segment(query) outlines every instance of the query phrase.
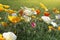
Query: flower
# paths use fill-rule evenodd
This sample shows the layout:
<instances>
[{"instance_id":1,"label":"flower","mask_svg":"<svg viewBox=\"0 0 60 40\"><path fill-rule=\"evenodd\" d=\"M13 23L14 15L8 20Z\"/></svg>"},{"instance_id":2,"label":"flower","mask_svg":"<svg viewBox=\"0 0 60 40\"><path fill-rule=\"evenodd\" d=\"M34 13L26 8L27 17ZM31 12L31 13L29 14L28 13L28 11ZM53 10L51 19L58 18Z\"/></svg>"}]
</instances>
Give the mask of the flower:
<instances>
[{"instance_id":1,"label":"flower","mask_svg":"<svg viewBox=\"0 0 60 40\"><path fill-rule=\"evenodd\" d=\"M10 14L12 14L16 12L13 10L4 10L7 12Z\"/></svg>"},{"instance_id":2,"label":"flower","mask_svg":"<svg viewBox=\"0 0 60 40\"><path fill-rule=\"evenodd\" d=\"M38 16L40 14L40 10L37 9L36 11Z\"/></svg>"},{"instance_id":3,"label":"flower","mask_svg":"<svg viewBox=\"0 0 60 40\"><path fill-rule=\"evenodd\" d=\"M49 16L51 14L48 12L44 12L44 16Z\"/></svg>"},{"instance_id":4,"label":"flower","mask_svg":"<svg viewBox=\"0 0 60 40\"><path fill-rule=\"evenodd\" d=\"M42 16L41 19L45 22L49 24L50 24L51 21L50 17L46 16Z\"/></svg>"},{"instance_id":5,"label":"flower","mask_svg":"<svg viewBox=\"0 0 60 40\"><path fill-rule=\"evenodd\" d=\"M36 18L36 16L32 15L31 18Z\"/></svg>"},{"instance_id":6,"label":"flower","mask_svg":"<svg viewBox=\"0 0 60 40\"><path fill-rule=\"evenodd\" d=\"M0 34L0 38L1 37L4 35Z\"/></svg>"},{"instance_id":7,"label":"flower","mask_svg":"<svg viewBox=\"0 0 60 40\"><path fill-rule=\"evenodd\" d=\"M55 15L56 19L60 19L60 15L56 15L56 17Z\"/></svg>"},{"instance_id":8,"label":"flower","mask_svg":"<svg viewBox=\"0 0 60 40\"><path fill-rule=\"evenodd\" d=\"M22 17L23 14L23 10L20 10L19 13Z\"/></svg>"},{"instance_id":9,"label":"flower","mask_svg":"<svg viewBox=\"0 0 60 40\"><path fill-rule=\"evenodd\" d=\"M47 7L42 3L40 3L40 6L46 11L48 11Z\"/></svg>"},{"instance_id":10,"label":"flower","mask_svg":"<svg viewBox=\"0 0 60 40\"><path fill-rule=\"evenodd\" d=\"M7 26L9 25L5 22L1 22L2 26L6 27Z\"/></svg>"},{"instance_id":11,"label":"flower","mask_svg":"<svg viewBox=\"0 0 60 40\"><path fill-rule=\"evenodd\" d=\"M12 23L16 23L20 21L20 17L16 16L10 16L8 15L9 22L10 20Z\"/></svg>"},{"instance_id":12,"label":"flower","mask_svg":"<svg viewBox=\"0 0 60 40\"><path fill-rule=\"evenodd\" d=\"M25 22L30 22L31 19L32 18L24 15L23 17Z\"/></svg>"},{"instance_id":13,"label":"flower","mask_svg":"<svg viewBox=\"0 0 60 40\"><path fill-rule=\"evenodd\" d=\"M32 8L32 11L35 11L35 8Z\"/></svg>"},{"instance_id":14,"label":"flower","mask_svg":"<svg viewBox=\"0 0 60 40\"><path fill-rule=\"evenodd\" d=\"M3 4L0 4L0 7L3 7Z\"/></svg>"},{"instance_id":15,"label":"flower","mask_svg":"<svg viewBox=\"0 0 60 40\"><path fill-rule=\"evenodd\" d=\"M23 16L22 18L21 16L21 20L24 20Z\"/></svg>"},{"instance_id":16,"label":"flower","mask_svg":"<svg viewBox=\"0 0 60 40\"><path fill-rule=\"evenodd\" d=\"M5 12L8 12L8 9L4 9Z\"/></svg>"},{"instance_id":17,"label":"flower","mask_svg":"<svg viewBox=\"0 0 60 40\"><path fill-rule=\"evenodd\" d=\"M6 5L2 5L5 6L3 7L7 9L11 6Z\"/></svg>"},{"instance_id":18,"label":"flower","mask_svg":"<svg viewBox=\"0 0 60 40\"><path fill-rule=\"evenodd\" d=\"M0 40L5 40L2 34L0 34Z\"/></svg>"},{"instance_id":19,"label":"flower","mask_svg":"<svg viewBox=\"0 0 60 40\"><path fill-rule=\"evenodd\" d=\"M0 7L0 12L4 10L4 8L2 7Z\"/></svg>"},{"instance_id":20,"label":"flower","mask_svg":"<svg viewBox=\"0 0 60 40\"><path fill-rule=\"evenodd\" d=\"M48 26L49 31L54 30L54 27L52 26Z\"/></svg>"},{"instance_id":21,"label":"flower","mask_svg":"<svg viewBox=\"0 0 60 40\"><path fill-rule=\"evenodd\" d=\"M4 35L2 36L6 39L4 40L16 40L17 38L17 36L12 32L6 32L2 34Z\"/></svg>"},{"instance_id":22,"label":"flower","mask_svg":"<svg viewBox=\"0 0 60 40\"><path fill-rule=\"evenodd\" d=\"M36 23L34 22L31 23L32 28L35 28L36 27Z\"/></svg>"},{"instance_id":23,"label":"flower","mask_svg":"<svg viewBox=\"0 0 60 40\"><path fill-rule=\"evenodd\" d=\"M53 29L53 26L48 26L49 29Z\"/></svg>"},{"instance_id":24,"label":"flower","mask_svg":"<svg viewBox=\"0 0 60 40\"><path fill-rule=\"evenodd\" d=\"M58 23L53 22L50 23L55 27L59 26L56 24Z\"/></svg>"},{"instance_id":25,"label":"flower","mask_svg":"<svg viewBox=\"0 0 60 40\"><path fill-rule=\"evenodd\" d=\"M57 8L53 8L53 12L57 14L60 13L58 9Z\"/></svg>"},{"instance_id":26,"label":"flower","mask_svg":"<svg viewBox=\"0 0 60 40\"><path fill-rule=\"evenodd\" d=\"M58 30L60 30L60 26L59 25Z\"/></svg>"},{"instance_id":27,"label":"flower","mask_svg":"<svg viewBox=\"0 0 60 40\"><path fill-rule=\"evenodd\" d=\"M26 7L24 8L19 11L20 15L24 15L28 16L35 15L37 14L35 10L33 9L35 8L28 8Z\"/></svg>"}]
</instances>

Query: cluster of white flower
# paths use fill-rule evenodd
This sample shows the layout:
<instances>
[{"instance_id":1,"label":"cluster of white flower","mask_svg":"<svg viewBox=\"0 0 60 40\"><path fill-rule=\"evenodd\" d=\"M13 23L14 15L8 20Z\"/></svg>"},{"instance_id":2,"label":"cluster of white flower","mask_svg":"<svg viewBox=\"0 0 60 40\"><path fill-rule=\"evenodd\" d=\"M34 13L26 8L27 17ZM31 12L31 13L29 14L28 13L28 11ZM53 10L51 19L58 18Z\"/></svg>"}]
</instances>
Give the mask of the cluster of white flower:
<instances>
[{"instance_id":1,"label":"cluster of white flower","mask_svg":"<svg viewBox=\"0 0 60 40\"><path fill-rule=\"evenodd\" d=\"M6 32L2 34L4 35L2 36L6 39L4 40L16 40L17 38L17 36L12 32Z\"/></svg>"},{"instance_id":2,"label":"cluster of white flower","mask_svg":"<svg viewBox=\"0 0 60 40\"><path fill-rule=\"evenodd\" d=\"M55 27L59 26L54 22L53 22L51 18L47 16L42 16L41 19L42 17L43 21L49 24L51 24Z\"/></svg>"},{"instance_id":3,"label":"cluster of white flower","mask_svg":"<svg viewBox=\"0 0 60 40\"><path fill-rule=\"evenodd\" d=\"M36 10L32 9L33 8L22 7L23 8L19 11L23 10L23 14L22 12L23 18L26 20L24 21L30 22L31 19L32 18L28 16L35 15L37 14Z\"/></svg>"}]
</instances>

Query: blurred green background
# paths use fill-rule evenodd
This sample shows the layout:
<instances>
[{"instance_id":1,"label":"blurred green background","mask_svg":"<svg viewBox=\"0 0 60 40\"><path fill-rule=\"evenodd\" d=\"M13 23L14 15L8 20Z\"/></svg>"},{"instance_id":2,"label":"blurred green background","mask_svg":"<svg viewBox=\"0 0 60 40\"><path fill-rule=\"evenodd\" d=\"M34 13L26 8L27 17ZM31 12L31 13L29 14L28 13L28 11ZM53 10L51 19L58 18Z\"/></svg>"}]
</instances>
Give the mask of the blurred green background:
<instances>
[{"instance_id":1,"label":"blurred green background","mask_svg":"<svg viewBox=\"0 0 60 40\"><path fill-rule=\"evenodd\" d=\"M40 8L40 4L39 6L40 2L41 2L45 4L49 9L52 8L54 8L55 7L60 9L60 0L0 0L0 3L5 4L6 4L10 5L12 9L16 9L16 10L20 9L21 6L25 6L29 7Z\"/></svg>"},{"instance_id":2,"label":"blurred green background","mask_svg":"<svg viewBox=\"0 0 60 40\"><path fill-rule=\"evenodd\" d=\"M0 29L2 29L0 30L1 31L1 30L4 30L5 31L5 30L8 31L9 29L11 29L11 31L15 31L16 30L17 31L17 34L16 33L17 37L18 37L17 40L60 40L60 31L58 31L56 30L56 31L48 32L48 25L45 22L41 22L39 21L38 20L36 21L36 25L37 25L36 28L33 29L30 25L30 23L25 23L25 22L23 22L20 24L17 25L16 29L13 28L12 30L11 26L6 28L0 28ZM10 5L11 6L11 9L18 10L20 9L20 7L27 6L27 7L37 8L38 9L42 8L40 7L40 2L42 2L43 4L45 4L48 9L52 10L53 8L55 8L55 7L57 8L60 9L60 0L0 0L0 3L2 3L2 4ZM0 13L0 17L2 15L3 18L3 15L5 16L4 13ZM51 12L49 11L51 13L52 17L53 17L52 11ZM12 24L12 25L14 25ZM42 10L41 10L42 11ZM12 26L13 27L13 26Z\"/></svg>"}]
</instances>

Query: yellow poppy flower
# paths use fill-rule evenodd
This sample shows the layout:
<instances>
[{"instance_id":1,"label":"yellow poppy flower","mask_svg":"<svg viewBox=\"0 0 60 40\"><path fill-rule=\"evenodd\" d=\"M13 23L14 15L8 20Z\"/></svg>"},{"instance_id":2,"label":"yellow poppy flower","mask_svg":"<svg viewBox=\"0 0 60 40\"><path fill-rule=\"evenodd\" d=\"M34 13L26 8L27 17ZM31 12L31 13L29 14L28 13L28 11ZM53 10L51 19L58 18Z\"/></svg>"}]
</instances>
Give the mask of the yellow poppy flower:
<instances>
[{"instance_id":1,"label":"yellow poppy flower","mask_svg":"<svg viewBox=\"0 0 60 40\"><path fill-rule=\"evenodd\" d=\"M32 15L31 18L36 18L36 16Z\"/></svg>"},{"instance_id":2,"label":"yellow poppy flower","mask_svg":"<svg viewBox=\"0 0 60 40\"><path fill-rule=\"evenodd\" d=\"M58 30L60 30L60 26L59 25Z\"/></svg>"},{"instance_id":3,"label":"yellow poppy flower","mask_svg":"<svg viewBox=\"0 0 60 40\"><path fill-rule=\"evenodd\" d=\"M0 34L0 37L2 37L2 34Z\"/></svg>"},{"instance_id":4,"label":"yellow poppy flower","mask_svg":"<svg viewBox=\"0 0 60 40\"><path fill-rule=\"evenodd\" d=\"M48 26L49 29L52 29L54 27L52 26Z\"/></svg>"},{"instance_id":5,"label":"yellow poppy flower","mask_svg":"<svg viewBox=\"0 0 60 40\"><path fill-rule=\"evenodd\" d=\"M48 30L51 31L53 27L52 26L48 26Z\"/></svg>"},{"instance_id":6,"label":"yellow poppy flower","mask_svg":"<svg viewBox=\"0 0 60 40\"><path fill-rule=\"evenodd\" d=\"M2 35L1 33L0 36L0 40L5 40Z\"/></svg>"},{"instance_id":7,"label":"yellow poppy flower","mask_svg":"<svg viewBox=\"0 0 60 40\"><path fill-rule=\"evenodd\" d=\"M21 16L21 20L24 20L23 16L22 18Z\"/></svg>"},{"instance_id":8,"label":"yellow poppy flower","mask_svg":"<svg viewBox=\"0 0 60 40\"><path fill-rule=\"evenodd\" d=\"M8 12L8 9L4 9L5 12Z\"/></svg>"},{"instance_id":9,"label":"yellow poppy flower","mask_svg":"<svg viewBox=\"0 0 60 40\"><path fill-rule=\"evenodd\" d=\"M55 27L52 26L48 26L49 30L49 31L54 30L57 30L53 28Z\"/></svg>"},{"instance_id":10,"label":"yellow poppy flower","mask_svg":"<svg viewBox=\"0 0 60 40\"><path fill-rule=\"evenodd\" d=\"M32 8L32 12L33 11L36 9Z\"/></svg>"},{"instance_id":11,"label":"yellow poppy flower","mask_svg":"<svg viewBox=\"0 0 60 40\"><path fill-rule=\"evenodd\" d=\"M2 26L6 27L7 26L9 25L5 22L1 22Z\"/></svg>"},{"instance_id":12,"label":"yellow poppy flower","mask_svg":"<svg viewBox=\"0 0 60 40\"><path fill-rule=\"evenodd\" d=\"M0 4L0 7L3 7L3 4Z\"/></svg>"},{"instance_id":13,"label":"yellow poppy flower","mask_svg":"<svg viewBox=\"0 0 60 40\"><path fill-rule=\"evenodd\" d=\"M16 16L9 16L8 14L8 18L12 23L16 23L20 21L20 18Z\"/></svg>"},{"instance_id":14,"label":"yellow poppy flower","mask_svg":"<svg viewBox=\"0 0 60 40\"><path fill-rule=\"evenodd\" d=\"M10 14L15 13L15 11L13 10L6 10L8 9L4 10Z\"/></svg>"},{"instance_id":15,"label":"yellow poppy flower","mask_svg":"<svg viewBox=\"0 0 60 40\"><path fill-rule=\"evenodd\" d=\"M53 12L57 14L59 14L60 13L58 9L57 8L53 8Z\"/></svg>"},{"instance_id":16,"label":"yellow poppy flower","mask_svg":"<svg viewBox=\"0 0 60 40\"><path fill-rule=\"evenodd\" d=\"M48 11L47 7L42 3L40 3L40 6L46 11Z\"/></svg>"},{"instance_id":17,"label":"yellow poppy flower","mask_svg":"<svg viewBox=\"0 0 60 40\"><path fill-rule=\"evenodd\" d=\"M0 7L0 12L4 10L4 8L2 7Z\"/></svg>"},{"instance_id":18,"label":"yellow poppy flower","mask_svg":"<svg viewBox=\"0 0 60 40\"><path fill-rule=\"evenodd\" d=\"M55 12L57 14L59 14L60 13L57 9Z\"/></svg>"},{"instance_id":19,"label":"yellow poppy flower","mask_svg":"<svg viewBox=\"0 0 60 40\"><path fill-rule=\"evenodd\" d=\"M10 6L8 5L4 5L4 8L8 9Z\"/></svg>"}]
</instances>

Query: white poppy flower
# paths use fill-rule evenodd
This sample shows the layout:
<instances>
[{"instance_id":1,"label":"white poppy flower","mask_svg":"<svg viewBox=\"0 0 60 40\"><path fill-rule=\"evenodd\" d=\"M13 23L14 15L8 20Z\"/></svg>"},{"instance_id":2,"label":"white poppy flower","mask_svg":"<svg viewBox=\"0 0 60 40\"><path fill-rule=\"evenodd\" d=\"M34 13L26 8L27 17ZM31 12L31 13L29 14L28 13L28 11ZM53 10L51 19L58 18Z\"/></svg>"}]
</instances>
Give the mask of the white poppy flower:
<instances>
[{"instance_id":1,"label":"white poppy flower","mask_svg":"<svg viewBox=\"0 0 60 40\"><path fill-rule=\"evenodd\" d=\"M51 21L51 19L47 16L43 16L41 17L43 21L49 24Z\"/></svg>"},{"instance_id":2,"label":"white poppy flower","mask_svg":"<svg viewBox=\"0 0 60 40\"><path fill-rule=\"evenodd\" d=\"M37 14L35 10L33 11L32 12L32 8L25 8L23 14L29 16L36 14Z\"/></svg>"},{"instance_id":3,"label":"white poppy flower","mask_svg":"<svg viewBox=\"0 0 60 40\"><path fill-rule=\"evenodd\" d=\"M55 27L59 26L54 22L53 23L52 19L49 18L51 17L45 16L40 17L44 20L43 21L54 26Z\"/></svg>"},{"instance_id":4,"label":"white poppy flower","mask_svg":"<svg viewBox=\"0 0 60 40\"><path fill-rule=\"evenodd\" d=\"M31 15L31 11L29 10L24 10L24 13L22 14L29 15L27 16Z\"/></svg>"},{"instance_id":5,"label":"white poppy flower","mask_svg":"<svg viewBox=\"0 0 60 40\"><path fill-rule=\"evenodd\" d=\"M28 22L30 22L31 18L27 16L23 15L25 16L23 16L25 21Z\"/></svg>"},{"instance_id":6,"label":"white poppy flower","mask_svg":"<svg viewBox=\"0 0 60 40\"><path fill-rule=\"evenodd\" d=\"M4 36L5 40L16 40L17 38L17 36L12 32L5 32L7 33L3 33L3 38Z\"/></svg>"},{"instance_id":7,"label":"white poppy flower","mask_svg":"<svg viewBox=\"0 0 60 40\"><path fill-rule=\"evenodd\" d=\"M56 19L60 19L60 15L56 15L56 17L55 15Z\"/></svg>"},{"instance_id":8,"label":"white poppy flower","mask_svg":"<svg viewBox=\"0 0 60 40\"><path fill-rule=\"evenodd\" d=\"M59 26L54 22L51 22L51 24L55 27Z\"/></svg>"}]
</instances>

